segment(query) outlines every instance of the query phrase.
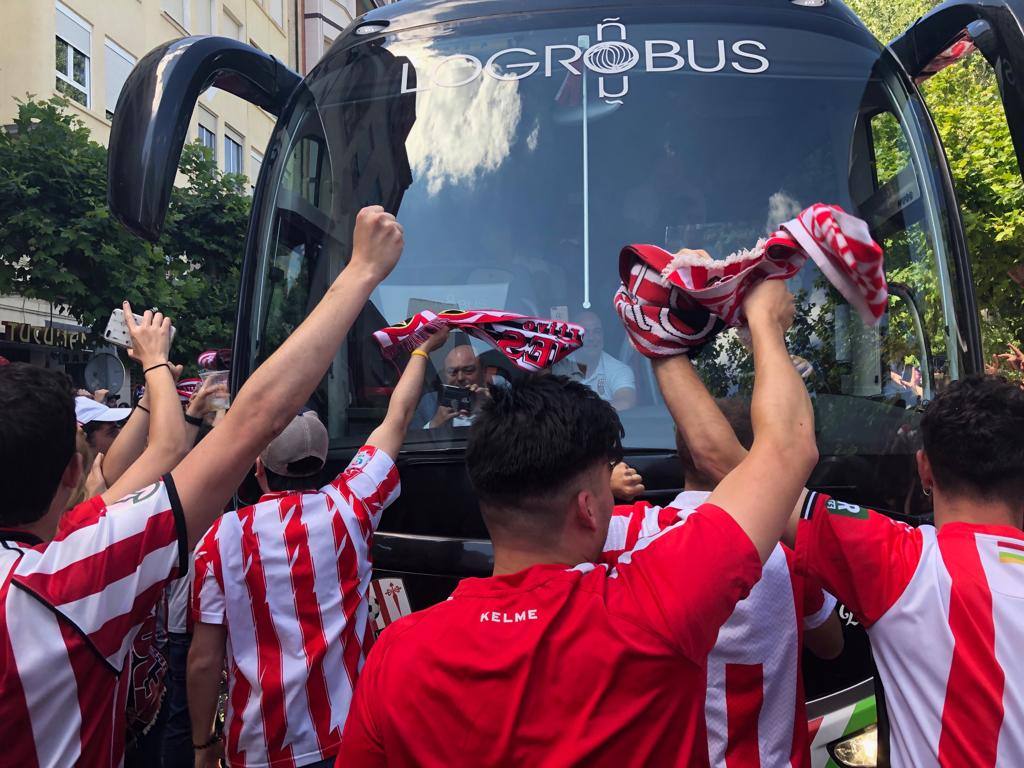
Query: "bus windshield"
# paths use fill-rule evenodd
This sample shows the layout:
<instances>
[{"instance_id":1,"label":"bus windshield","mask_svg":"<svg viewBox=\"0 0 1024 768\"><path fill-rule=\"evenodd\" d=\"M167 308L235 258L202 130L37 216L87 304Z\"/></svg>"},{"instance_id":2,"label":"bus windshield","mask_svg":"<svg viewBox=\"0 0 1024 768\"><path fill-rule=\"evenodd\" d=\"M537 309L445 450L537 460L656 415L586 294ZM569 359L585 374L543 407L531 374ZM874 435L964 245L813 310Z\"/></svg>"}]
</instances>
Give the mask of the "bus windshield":
<instances>
[{"instance_id":1,"label":"bus windshield","mask_svg":"<svg viewBox=\"0 0 1024 768\"><path fill-rule=\"evenodd\" d=\"M661 450L674 445L673 428L646 361L630 345L613 310L620 247L631 242L706 249L716 258L749 246L804 207L817 202L837 204L865 219L884 248L893 299L880 328L867 329L810 262L791 282L801 313L790 340L818 404L822 453L894 451L893 435L913 426L914 409L960 366L945 204L924 111L886 50L849 23L812 16L802 9L759 11L756 25L728 15L736 10L695 5L661 20L638 8L615 18L575 11L473 20L379 37L332 52L313 72L272 140L254 220L250 361L264 360L306 314L348 259L355 213L369 203L395 211L406 232L406 251L392 275L377 289L316 396L336 448L358 445L380 419L399 372L381 357L371 332L425 309L496 309L578 322L586 328L586 345L555 370L585 382L620 409L627 448ZM435 357L407 449L458 448L473 417L447 417L444 386L464 388L475 381L500 385L521 375L497 351L473 339L452 339ZM702 374L717 396L750 392L751 366L746 350L731 331L700 356Z\"/></svg>"}]
</instances>

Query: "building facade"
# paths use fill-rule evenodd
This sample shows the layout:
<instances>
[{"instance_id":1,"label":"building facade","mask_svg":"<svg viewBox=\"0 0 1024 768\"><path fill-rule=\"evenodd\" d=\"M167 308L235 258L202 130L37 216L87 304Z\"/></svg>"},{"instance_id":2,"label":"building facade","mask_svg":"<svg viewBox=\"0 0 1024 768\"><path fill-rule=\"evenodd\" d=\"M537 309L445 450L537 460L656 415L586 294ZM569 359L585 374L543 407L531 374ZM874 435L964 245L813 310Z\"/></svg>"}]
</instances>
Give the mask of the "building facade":
<instances>
[{"instance_id":1,"label":"building facade","mask_svg":"<svg viewBox=\"0 0 1024 768\"><path fill-rule=\"evenodd\" d=\"M298 14L302 20L302 46L299 59L299 71L305 75L317 64L341 32L355 19L376 6L390 3L395 0L298 0Z\"/></svg>"},{"instance_id":2,"label":"building facade","mask_svg":"<svg viewBox=\"0 0 1024 768\"><path fill-rule=\"evenodd\" d=\"M46 99L58 94L67 98L71 109L84 122L97 142L107 144L119 94L134 65L149 51L166 41L191 35L212 34L233 37L265 51L296 69L299 65L301 25L296 23L297 0L2 0L0 16L0 125L11 123L19 108L16 99ZM48 303L9 296L0 297L0 356L80 373L92 352L78 323ZM219 167L226 172L244 173L254 183L275 121L274 116L226 92L210 89L200 97L186 140L199 140L213 151Z\"/></svg>"}]
</instances>

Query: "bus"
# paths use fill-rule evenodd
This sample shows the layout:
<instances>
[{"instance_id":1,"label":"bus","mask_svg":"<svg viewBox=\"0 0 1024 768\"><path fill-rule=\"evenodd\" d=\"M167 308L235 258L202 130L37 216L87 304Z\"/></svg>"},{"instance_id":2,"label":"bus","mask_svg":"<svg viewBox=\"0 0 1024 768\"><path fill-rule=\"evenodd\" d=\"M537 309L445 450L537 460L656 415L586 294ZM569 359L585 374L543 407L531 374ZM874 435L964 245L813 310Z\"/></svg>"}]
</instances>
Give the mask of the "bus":
<instances>
[{"instance_id":1,"label":"bus","mask_svg":"<svg viewBox=\"0 0 1024 768\"><path fill-rule=\"evenodd\" d=\"M113 119L109 164L110 208L129 229L150 240L159 236L190 118L200 93L211 85L232 92L278 116L255 187L245 248L231 377L236 389L312 309L349 257L354 219L362 206L379 203L398 216L407 233L406 253L392 275L374 293L311 401L330 430L330 472L344 465L382 416L398 371L382 359L371 332L425 309L488 308L581 322L635 394L621 411L627 462L641 471L651 503L668 503L682 486L672 426L646 360L631 348L612 308L620 247L631 242L706 249L718 256L748 246L802 208L816 202L836 204L866 220L885 253L891 297L883 322L868 328L809 262L792 282L800 314L791 339L813 396L820 461L809 486L915 524L930 518L913 463L921 408L945 382L982 370L981 338L964 230L943 148L916 84L968 55L983 55L996 71L1018 162L1024 159L1024 4L1018 0L948 0L885 46L838 0L403 0L358 17L304 79L261 51L223 37L189 37L162 45L140 61L128 80ZM374 542L376 624L444 600L462 577L489 575L493 552L463 465L466 426L431 427L439 396L429 391L399 457L404 494L385 514ZM837 661L804 660L814 765L885 765L887 747L884 693L878 690L866 635L841 605L847 647ZM750 361L742 345L729 333L701 356L700 372L717 395L742 396L750 387ZM489 376L521 376L495 351L473 348ZM426 389L439 390L447 374L438 363Z\"/></svg>"}]
</instances>

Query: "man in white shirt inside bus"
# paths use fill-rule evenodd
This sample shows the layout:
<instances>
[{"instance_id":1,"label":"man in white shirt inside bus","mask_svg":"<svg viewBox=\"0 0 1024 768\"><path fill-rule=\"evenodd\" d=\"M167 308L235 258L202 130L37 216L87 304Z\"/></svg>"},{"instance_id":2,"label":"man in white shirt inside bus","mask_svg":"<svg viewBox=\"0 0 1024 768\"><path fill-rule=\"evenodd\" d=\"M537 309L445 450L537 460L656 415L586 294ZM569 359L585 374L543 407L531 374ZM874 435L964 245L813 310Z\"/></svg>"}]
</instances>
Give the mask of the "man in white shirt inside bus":
<instances>
[{"instance_id":1,"label":"man in white shirt inside bus","mask_svg":"<svg viewBox=\"0 0 1024 768\"><path fill-rule=\"evenodd\" d=\"M582 311L574 320L584 328L584 343L565 363L555 367L554 372L574 378L596 392L604 400L611 403L618 411L628 410L636 405L636 388L634 372L630 367L604 351L603 325L599 316L592 311Z\"/></svg>"}]
</instances>

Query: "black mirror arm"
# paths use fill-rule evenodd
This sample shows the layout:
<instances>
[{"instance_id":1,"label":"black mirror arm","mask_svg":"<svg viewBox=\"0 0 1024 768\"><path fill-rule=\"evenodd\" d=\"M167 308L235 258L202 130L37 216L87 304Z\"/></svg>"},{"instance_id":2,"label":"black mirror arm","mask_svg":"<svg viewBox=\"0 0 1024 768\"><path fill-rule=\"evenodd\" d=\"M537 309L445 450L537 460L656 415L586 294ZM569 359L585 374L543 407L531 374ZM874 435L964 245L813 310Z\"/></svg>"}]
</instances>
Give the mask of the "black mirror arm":
<instances>
[{"instance_id":1,"label":"black mirror arm","mask_svg":"<svg viewBox=\"0 0 1024 768\"><path fill-rule=\"evenodd\" d=\"M995 72L1019 166L1024 174L1024 0L947 0L911 25L903 34L888 45L912 78L919 83L938 70L930 66L943 52L959 40L968 40L983 54Z\"/></svg>"},{"instance_id":2,"label":"black mirror arm","mask_svg":"<svg viewBox=\"0 0 1024 768\"><path fill-rule=\"evenodd\" d=\"M132 71L119 97L112 123L108 157L108 204L113 214L131 231L144 238L155 241L159 237L165 218L183 146L194 109L201 93L211 86L216 86L278 116L301 81L301 77L272 56L231 38L208 36L195 36L172 41L158 47L145 56Z\"/></svg>"}]
</instances>

